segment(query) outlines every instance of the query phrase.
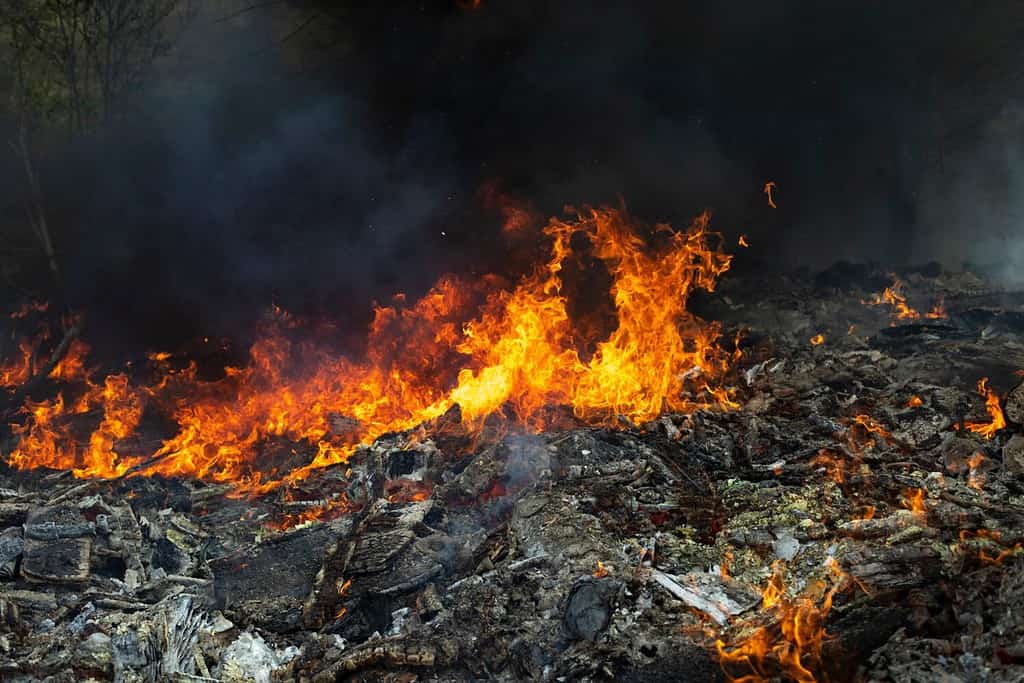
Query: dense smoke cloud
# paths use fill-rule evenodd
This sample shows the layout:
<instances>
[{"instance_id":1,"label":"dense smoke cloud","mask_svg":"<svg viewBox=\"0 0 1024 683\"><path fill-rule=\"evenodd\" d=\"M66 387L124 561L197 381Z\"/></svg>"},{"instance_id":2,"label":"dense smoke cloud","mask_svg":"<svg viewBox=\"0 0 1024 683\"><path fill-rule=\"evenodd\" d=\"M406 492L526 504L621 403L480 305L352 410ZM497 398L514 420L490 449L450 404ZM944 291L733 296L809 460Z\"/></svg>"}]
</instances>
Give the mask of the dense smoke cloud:
<instances>
[{"instance_id":1,"label":"dense smoke cloud","mask_svg":"<svg viewBox=\"0 0 1024 683\"><path fill-rule=\"evenodd\" d=\"M232 3L211 3L197 16L117 129L48 154L43 176L71 301L147 344L230 329L273 301L361 324L372 300L401 289L417 294L444 271L517 270L497 234L500 218L479 206L477 189L491 181L550 215L568 204L624 203L640 218L684 224L706 207L714 212L714 225L734 238L746 232L753 246L743 257L764 267L825 266L840 258L891 263L1006 259L1019 201L1020 118L1011 107L1013 87L973 102L961 96L973 72L956 66L983 41L987 27L1014 23L991 2L968 9L915 2L866 6L861 3L693 3L487 2L472 10L460 2L401 2L367 8L310 0L266 5L222 22ZM761 189L766 181L776 181L778 210L769 207ZM973 114L953 121L951 102Z\"/></svg>"}]
</instances>

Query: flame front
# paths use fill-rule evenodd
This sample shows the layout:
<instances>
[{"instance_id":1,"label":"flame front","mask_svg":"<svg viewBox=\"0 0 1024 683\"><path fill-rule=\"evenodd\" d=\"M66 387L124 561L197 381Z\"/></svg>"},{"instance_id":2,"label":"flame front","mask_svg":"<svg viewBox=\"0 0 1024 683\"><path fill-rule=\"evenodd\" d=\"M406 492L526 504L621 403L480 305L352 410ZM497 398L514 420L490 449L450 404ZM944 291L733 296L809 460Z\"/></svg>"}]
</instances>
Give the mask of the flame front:
<instances>
[{"instance_id":1,"label":"flame front","mask_svg":"<svg viewBox=\"0 0 1024 683\"><path fill-rule=\"evenodd\" d=\"M685 307L692 291L713 289L718 277L729 268L731 257L721 250L722 236L709 230L709 215L701 215L685 233L658 224L645 242L634 223L618 210L585 208L569 220L551 219L543 231L550 244L547 258L509 290L497 276L485 276L473 284L445 276L425 296L411 305L399 294L390 306L376 306L364 360L350 360L291 340L292 320L253 344L246 367L227 368L224 380L201 382L193 365L176 372L169 370L167 353L150 357L166 372L150 386L133 388L123 374L89 386L84 397L70 405L59 398L27 406L27 421L18 427L21 444L9 459L13 466L72 469L76 476L114 477L125 473L183 475L236 484L240 490L259 492L302 479L313 469L345 461L358 443L367 443L387 432L410 429L459 407L464 427L477 431L489 415L499 414L534 429L548 425L551 407L570 406L577 419L613 425L621 416L640 423L667 411L687 411L702 407L736 407L720 380L737 356L719 346L720 327L695 317ZM567 263L580 264L586 257L601 262L609 275L616 322L602 336L573 323L563 277ZM178 429L155 453L123 453L122 443L136 430L146 404L171 415ZM285 472L260 466L260 445L275 438L310 444L308 464ZM100 406L104 414L85 448L78 448L68 432L65 414L90 412ZM65 377L87 378L82 361L66 361ZM576 253L587 242L587 253Z\"/></svg>"}]
</instances>

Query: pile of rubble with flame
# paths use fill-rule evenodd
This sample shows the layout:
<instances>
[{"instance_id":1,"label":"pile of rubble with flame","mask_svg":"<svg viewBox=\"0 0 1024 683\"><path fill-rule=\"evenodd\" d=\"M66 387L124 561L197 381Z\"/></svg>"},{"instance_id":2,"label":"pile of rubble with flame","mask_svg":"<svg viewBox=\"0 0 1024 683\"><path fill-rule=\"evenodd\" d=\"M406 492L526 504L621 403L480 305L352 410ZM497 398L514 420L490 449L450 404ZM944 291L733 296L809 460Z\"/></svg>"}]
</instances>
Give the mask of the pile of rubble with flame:
<instances>
[{"instance_id":1,"label":"pile of rubble with flame","mask_svg":"<svg viewBox=\"0 0 1024 683\"><path fill-rule=\"evenodd\" d=\"M156 471L134 463L116 476L76 478L69 469L0 469L0 679L26 683L76 681L660 681L1015 681L1024 678L1024 400L1024 296L993 287L977 275L926 270L892 275L863 267L838 266L815 276L735 277L697 303L702 313L741 341L727 381L729 407L665 413L647 421L531 429L494 420L469 434L458 402L417 427L385 433L281 486L241 491L235 482ZM267 461L317 457L316 445L280 437L260 444ZM27 432L14 429L2 451L7 459ZM351 429L351 418L336 414L331 427L340 435ZM107 428L111 440L146 439Z\"/></svg>"}]
</instances>

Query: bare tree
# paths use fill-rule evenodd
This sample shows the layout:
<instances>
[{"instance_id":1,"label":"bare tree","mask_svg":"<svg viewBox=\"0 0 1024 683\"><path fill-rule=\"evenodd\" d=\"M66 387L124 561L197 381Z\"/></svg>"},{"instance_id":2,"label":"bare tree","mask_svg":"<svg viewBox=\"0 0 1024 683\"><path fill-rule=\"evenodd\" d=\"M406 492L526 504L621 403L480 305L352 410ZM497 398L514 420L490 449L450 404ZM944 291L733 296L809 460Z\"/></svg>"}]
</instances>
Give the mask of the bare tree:
<instances>
[{"instance_id":1,"label":"bare tree","mask_svg":"<svg viewBox=\"0 0 1024 683\"><path fill-rule=\"evenodd\" d=\"M112 122L123 95L142 84L157 60L171 49L175 35L193 15L192 0L1 0L0 5L0 45L14 79L11 104L18 121L18 136L11 144L26 175L25 206L32 228L57 283L61 277L44 205L44 196L31 151L30 132L55 125L63 126L71 137Z\"/></svg>"}]
</instances>

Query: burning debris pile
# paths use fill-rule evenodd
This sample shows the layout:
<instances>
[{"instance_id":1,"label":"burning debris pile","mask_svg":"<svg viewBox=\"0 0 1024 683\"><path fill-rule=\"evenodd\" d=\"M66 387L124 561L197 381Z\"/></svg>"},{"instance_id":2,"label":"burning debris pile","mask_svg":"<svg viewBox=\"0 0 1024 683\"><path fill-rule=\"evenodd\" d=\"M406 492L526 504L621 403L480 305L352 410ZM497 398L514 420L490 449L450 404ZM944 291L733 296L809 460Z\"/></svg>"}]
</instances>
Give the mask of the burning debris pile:
<instances>
[{"instance_id":1,"label":"burning debris pile","mask_svg":"<svg viewBox=\"0 0 1024 683\"><path fill-rule=\"evenodd\" d=\"M4 681L50 681L777 680L822 681L1020 680L1024 673L1024 567L1020 557L1024 534L1024 390L1016 374L1024 365L1022 295L992 289L971 273L881 273L845 265L812 277L718 279L731 263L704 216L682 233L663 226L641 232L617 211L589 209L544 227L549 252L521 281L442 279L422 300L377 307L363 360L337 357L307 343L303 322L277 309L246 364L209 379L185 354L157 353L105 378L91 368L74 320L51 334L42 305L18 310L8 324L22 335L4 350L0 378L9 399L0 493L0 670ZM608 301L578 305L579 278L597 266L608 276Z\"/></svg>"}]
</instances>

